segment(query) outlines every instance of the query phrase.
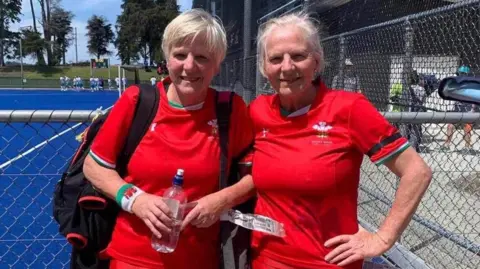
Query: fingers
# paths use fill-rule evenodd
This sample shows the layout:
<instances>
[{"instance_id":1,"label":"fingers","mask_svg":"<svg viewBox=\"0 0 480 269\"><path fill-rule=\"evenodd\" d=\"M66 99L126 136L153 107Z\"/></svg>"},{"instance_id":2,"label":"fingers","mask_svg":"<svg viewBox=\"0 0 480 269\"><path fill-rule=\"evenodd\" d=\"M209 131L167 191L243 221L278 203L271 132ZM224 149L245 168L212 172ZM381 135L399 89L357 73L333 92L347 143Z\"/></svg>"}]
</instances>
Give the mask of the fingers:
<instances>
[{"instance_id":1,"label":"fingers","mask_svg":"<svg viewBox=\"0 0 480 269\"><path fill-rule=\"evenodd\" d=\"M170 233L171 231L172 230L165 225L165 224L160 221L156 215L152 212L150 212L147 217L147 219L156 227L154 228L160 232L166 233Z\"/></svg>"},{"instance_id":2,"label":"fingers","mask_svg":"<svg viewBox=\"0 0 480 269\"><path fill-rule=\"evenodd\" d=\"M153 213L156 218L166 226L168 227L172 227L174 223L174 220L165 214L162 210L157 207L152 207L151 209L151 213Z\"/></svg>"},{"instance_id":3,"label":"fingers","mask_svg":"<svg viewBox=\"0 0 480 269\"><path fill-rule=\"evenodd\" d=\"M351 235L340 235L326 241L324 245L327 247L331 247L335 245L337 245L348 242L350 239Z\"/></svg>"},{"instance_id":4,"label":"fingers","mask_svg":"<svg viewBox=\"0 0 480 269\"><path fill-rule=\"evenodd\" d=\"M325 256L325 260L329 262L334 262L334 260L338 260L338 256L346 252L352 248L347 244L341 244Z\"/></svg>"},{"instance_id":5,"label":"fingers","mask_svg":"<svg viewBox=\"0 0 480 269\"><path fill-rule=\"evenodd\" d=\"M145 219L144 221L147 226L158 239L162 238L162 235L159 230L156 229L155 225L153 225L149 219Z\"/></svg>"},{"instance_id":6,"label":"fingers","mask_svg":"<svg viewBox=\"0 0 480 269\"><path fill-rule=\"evenodd\" d=\"M214 217L212 216L205 216L203 217L197 217L193 222L192 220L191 224L199 228L204 228L208 227L212 225L214 221L213 222Z\"/></svg>"},{"instance_id":7,"label":"fingers","mask_svg":"<svg viewBox=\"0 0 480 269\"><path fill-rule=\"evenodd\" d=\"M352 250L349 248L347 248L347 249L335 255L336 256L328 257L331 258L325 261L328 261L329 263L333 263L335 264L339 262L340 261L342 261L347 258L353 254Z\"/></svg>"},{"instance_id":8,"label":"fingers","mask_svg":"<svg viewBox=\"0 0 480 269\"><path fill-rule=\"evenodd\" d=\"M181 229L182 230L194 220L198 217L199 213L200 213L198 209L196 207L190 211L186 216L182 222Z\"/></svg>"},{"instance_id":9,"label":"fingers","mask_svg":"<svg viewBox=\"0 0 480 269\"><path fill-rule=\"evenodd\" d=\"M339 262L338 266L343 267L356 261L363 259L363 257L362 256L358 254L353 254L355 255L352 255L340 263Z\"/></svg>"},{"instance_id":10,"label":"fingers","mask_svg":"<svg viewBox=\"0 0 480 269\"><path fill-rule=\"evenodd\" d=\"M155 206L161 210L165 215L171 218L173 214L172 213L170 209L167 205L163 200L162 198L158 198L160 199L155 199L154 202Z\"/></svg>"}]
</instances>

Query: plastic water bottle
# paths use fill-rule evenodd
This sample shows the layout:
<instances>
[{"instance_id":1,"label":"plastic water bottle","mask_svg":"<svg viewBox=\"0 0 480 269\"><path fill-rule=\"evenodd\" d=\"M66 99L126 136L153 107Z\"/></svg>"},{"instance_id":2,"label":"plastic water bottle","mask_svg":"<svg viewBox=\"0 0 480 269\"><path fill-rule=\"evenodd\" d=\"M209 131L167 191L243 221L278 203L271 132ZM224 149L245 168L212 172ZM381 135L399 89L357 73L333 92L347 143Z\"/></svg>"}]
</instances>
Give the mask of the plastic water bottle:
<instances>
[{"instance_id":1,"label":"plastic water bottle","mask_svg":"<svg viewBox=\"0 0 480 269\"><path fill-rule=\"evenodd\" d=\"M184 171L183 169L178 169L173 181L172 187L166 190L163 196L165 202L169 208L172 213L174 224L169 234L162 234L162 237L160 239L153 235L152 238L152 246L156 251L164 253L172 253L175 249L177 245L179 237L181 224L183 219L185 204L187 203L187 199L183 189Z\"/></svg>"}]
</instances>

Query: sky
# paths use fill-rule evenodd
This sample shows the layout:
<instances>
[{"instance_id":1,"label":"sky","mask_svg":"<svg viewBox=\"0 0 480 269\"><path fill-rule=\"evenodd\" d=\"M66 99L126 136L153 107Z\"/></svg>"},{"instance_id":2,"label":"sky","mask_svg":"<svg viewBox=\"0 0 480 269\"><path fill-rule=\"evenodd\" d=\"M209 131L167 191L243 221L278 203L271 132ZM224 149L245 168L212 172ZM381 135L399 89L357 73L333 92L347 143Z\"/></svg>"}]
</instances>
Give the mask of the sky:
<instances>
[{"instance_id":1,"label":"sky","mask_svg":"<svg viewBox=\"0 0 480 269\"><path fill-rule=\"evenodd\" d=\"M101 15L107 18L107 21L111 24L113 30L118 15L122 14L120 6L122 2L121 0L60 0L61 6L66 10L71 11L75 15L72 21L72 26L77 28L78 61L86 61L92 57L87 50L87 46L86 27L88 19L93 15ZM30 0L22 0L22 14L20 17L21 21L11 26L11 30L15 31L24 26L32 26L33 22L30 4ZM177 0L177 4L180 5L180 10L183 11L190 9L192 4L192 0ZM71 45L66 55L67 62L75 62L75 46ZM119 64L120 62L116 57L116 50L112 44L110 49L114 52L110 59L112 64ZM37 22L41 15L40 10L37 0L34 0L34 8ZM33 59L29 58L26 58L26 62L33 63ZM37 23L38 30L41 31L41 27L39 23Z\"/></svg>"}]
</instances>

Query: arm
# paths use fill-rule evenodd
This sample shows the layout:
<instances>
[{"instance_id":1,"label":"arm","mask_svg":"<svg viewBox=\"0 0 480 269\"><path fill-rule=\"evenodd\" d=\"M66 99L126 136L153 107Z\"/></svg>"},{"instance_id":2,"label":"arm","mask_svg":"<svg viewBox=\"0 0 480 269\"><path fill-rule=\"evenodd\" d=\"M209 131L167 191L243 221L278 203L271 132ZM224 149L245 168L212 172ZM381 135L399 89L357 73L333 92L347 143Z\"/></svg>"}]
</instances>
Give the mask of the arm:
<instances>
[{"instance_id":1,"label":"arm","mask_svg":"<svg viewBox=\"0 0 480 269\"><path fill-rule=\"evenodd\" d=\"M380 237L388 244L389 248L394 245L395 241L397 240L408 225L426 190L432 179L432 174L431 170L423 160L413 148L410 147L403 152L389 160L385 164L394 174L400 177L400 181L391 210L377 232Z\"/></svg>"},{"instance_id":2,"label":"arm","mask_svg":"<svg viewBox=\"0 0 480 269\"><path fill-rule=\"evenodd\" d=\"M129 131L138 95L138 87L132 87L127 89L120 99L116 102L110 113L92 143L89 154L85 159L83 166L85 176L97 190L121 205L122 209L134 214L144 221L144 222L157 237L161 237L160 231L164 232L168 232L172 222L169 216L171 213L168 208L160 197L146 193L134 186L124 181L116 171L117 157L122 149ZM126 195L128 190L132 195Z\"/></svg>"},{"instance_id":3,"label":"arm","mask_svg":"<svg viewBox=\"0 0 480 269\"><path fill-rule=\"evenodd\" d=\"M195 202L195 206L186 216L182 223L182 229L183 229L190 224L200 228L208 227L215 223L219 219L220 215L237 205L242 203L254 196L255 192L254 184L251 175L245 175L240 181L233 185L211 194L204 197Z\"/></svg>"},{"instance_id":4,"label":"arm","mask_svg":"<svg viewBox=\"0 0 480 269\"><path fill-rule=\"evenodd\" d=\"M352 141L362 153L367 154L376 165L385 164L391 171L401 178L400 182L392 208L377 233L371 233L362 229L354 234L346 234L337 236L324 242L326 247L336 247L324 257L326 261L343 266L359 260L380 255L384 253L391 248L407 226L431 180L431 170L416 152L409 145L407 140L400 136L398 132L363 96L355 102L350 108L356 112L351 114L350 126Z\"/></svg>"},{"instance_id":5,"label":"arm","mask_svg":"<svg viewBox=\"0 0 480 269\"><path fill-rule=\"evenodd\" d=\"M96 162L90 155L85 158L83 167L83 171L87 179L91 182L94 187L109 198L115 200L117 193L121 186L125 185L126 183L119 175L116 171L117 170L105 168L96 163Z\"/></svg>"},{"instance_id":6,"label":"arm","mask_svg":"<svg viewBox=\"0 0 480 269\"><path fill-rule=\"evenodd\" d=\"M168 233L171 231L172 221L170 217L169 217L171 213L168 207L162 200L162 198L157 196L146 193L141 193L133 202L131 212L143 220L146 225L158 238L162 238L162 233ZM114 201L116 200L116 196L122 186L127 184L114 169L105 168L98 164L91 156L87 156L84 163L83 170L86 177L96 189Z\"/></svg>"},{"instance_id":7,"label":"arm","mask_svg":"<svg viewBox=\"0 0 480 269\"><path fill-rule=\"evenodd\" d=\"M253 152L252 145L254 137L253 126L246 106L242 99L238 96L234 96L231 120L235 119L235 124L230 124L230 142L232 155L231 159L232 165L237 166L238 170L235 170L241 179L237 182L218 191L203 197L196 201L194 207L186 216L182 224L182 229L191 224L198 227L207 227L218 221L221 215L233 207L246 201L255 194L255 189L253 180L251 174L251 170L253 158Z\"/></svg>"},{"instance_id":8,"label":"arm","mask_svg":"<svg viewBox=\"0 0 480 269\"><path fill-rule=\"evenodd\" d=\"M225 211L233 207L246 201L255 195L255 188L252 177L251 175L246 175L237 183L233 185L223 189L219 191L219 195L223 198L224 210Z\"/></svg>"},{"instance_id":9,"label":"arm","mask_svg":"<svg viewBox=\"0 0 480 269\"><path fill-rule=\"evenodd\" d=\"M371 233L362 228L354 235L340 235L329 240L324 244L328 247L338 245L336 248L326 255L325 259L329 262L344 266L358 260L369 258L381 255L392 247L408 225L428 186L432 177L430 169L415 151L410 147L404 151L386 162L385 165L394 173L400 177L400 184L397 190L395 199L389 213L376 233Z\"/></svg>"}]
</instances>

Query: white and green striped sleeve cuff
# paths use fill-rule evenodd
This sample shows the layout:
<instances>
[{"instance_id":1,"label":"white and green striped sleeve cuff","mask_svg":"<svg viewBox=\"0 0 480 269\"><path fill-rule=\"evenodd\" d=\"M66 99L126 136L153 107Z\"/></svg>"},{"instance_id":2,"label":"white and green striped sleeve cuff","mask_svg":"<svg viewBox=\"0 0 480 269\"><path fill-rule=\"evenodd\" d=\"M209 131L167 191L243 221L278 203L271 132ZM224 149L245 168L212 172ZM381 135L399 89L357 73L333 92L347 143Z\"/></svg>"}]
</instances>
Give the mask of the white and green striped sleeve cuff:
<instances>
[{"instance_id":1,"label":"white and green striped sleeve cuff","mask_svg":"<svg viewBox=\"0 0 480 269\"><path fill-rule=\"evenodd\" d=\"M382 158L373 163L375 163L376 166L379 166L383 164L395 156L396 156L406 150L410 145L408 141L402 145L398 147L398 148Z\"/></svg>"},{"instance_id":2,"label":"white and green striped sleeve cuff","mask_svg":"<svg viewBox=\"0 0 480 269\"><path fill-rule=\"evenodd\" d=\"M116 165L108 162L104 160L97 155L91 150L90 149L89 154L100 166L111 169L115 169Z\"/></svg>"}]
</instances>

